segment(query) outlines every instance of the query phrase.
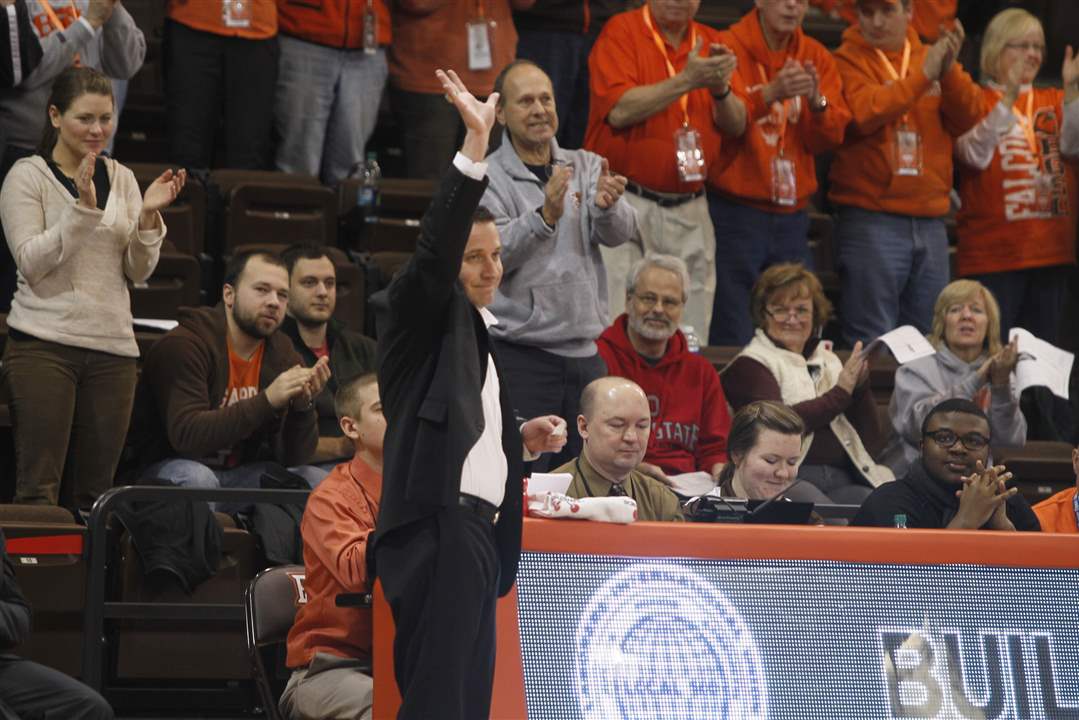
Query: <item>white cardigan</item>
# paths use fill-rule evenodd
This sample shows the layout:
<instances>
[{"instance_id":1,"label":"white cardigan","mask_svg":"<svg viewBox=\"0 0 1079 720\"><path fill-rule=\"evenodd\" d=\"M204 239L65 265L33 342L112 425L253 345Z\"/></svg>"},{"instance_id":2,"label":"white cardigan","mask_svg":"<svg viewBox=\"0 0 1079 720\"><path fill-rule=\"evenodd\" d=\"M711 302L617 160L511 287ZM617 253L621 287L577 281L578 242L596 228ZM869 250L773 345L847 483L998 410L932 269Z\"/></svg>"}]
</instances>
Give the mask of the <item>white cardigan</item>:
<instances>
[{"instance_id":1,"label":"white cardigan","mask_svg":"<svg viewBox=\"0 0 1079 720\"><path fill-rule=\"evenodd\" d=\"M155 269L166 230L159 214L157 228L140 232L138 225L143 201L133 172L111 159L104 159L110 180L110 190L105 210L83 208L54 174L42 157L36 155L16 162L0 189L0 215L7 241L18 270L17 287L7 325L42 340L129 357L139 356L134 334L127 282L144 283Z\"/></svg>"},{"instance_id":2,"label":"white cardigan","mask_svg":"<svg viewBox=\"0 0 1079 720\"><path fill-rule=\"evenodd\" d=\"M760 363L772 373L779 387L783 403L791 405L817 398L836 385L843 366L838 357L819 343L809 359L776 345L762 330L758 328L753 339L740 354ZM889 468L874 461L862 442L856 430L844 414L840 413L830 422L829 426L857 470L874 487L894 480L895 476ZM812 444L813 434L809 433L803 440L801 456L803 460ZM818 372L815 381L809 369L814 367Z\"/></svg>"}]
</instances>

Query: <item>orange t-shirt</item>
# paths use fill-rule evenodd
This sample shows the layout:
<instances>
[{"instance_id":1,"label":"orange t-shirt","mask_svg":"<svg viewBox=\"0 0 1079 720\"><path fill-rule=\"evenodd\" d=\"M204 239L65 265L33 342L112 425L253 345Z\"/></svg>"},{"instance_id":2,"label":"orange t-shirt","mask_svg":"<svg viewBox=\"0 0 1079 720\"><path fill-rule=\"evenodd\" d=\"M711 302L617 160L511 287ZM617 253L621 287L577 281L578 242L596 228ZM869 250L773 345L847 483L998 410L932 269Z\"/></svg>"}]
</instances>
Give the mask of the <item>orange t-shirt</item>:
<instances>
[{"instance_id":1,"label":"orange t-shirt","mask_svg":"<svg viewBox=\"0 0 1079 720\"><path fill-rule=\"evenodd\" d=\"M872 211L920 217L942 217L949 212L949 194L953 185L953 139L974 126L984 114L982 91L958 64L954 64L939 82L929 82L922 69L928 48L922 44L912 28L907 29L911 51L906 78L895 80L874 48L864 38L859 27L853 25L844 31L842 44L835 54L847 105L852 115L844 143L836 152L830 171L830 199L833 204L853 206ZM891 164L896 134L904 120L908 128L918 134L922 149L921 175L911 176L897 174ZM896 75L901 75L903 51L885 53Z\"/></svg>"},{"instance_id":2,"label":"orange t-shirt","mask_svg":"<svg viewBox=\"0 0 1079 720\"><path fill-rule=\"evenodd\" d=\"M671 75L641 9L617 14L608 21L596 42L589 58L590 84L589 120L584 146L607 159L612 170L624 175L638 184L659 192L676 193L694 192L702 187L703 182L683 182L679 176L676 161L675 132L684 125L685 118L680 100L676 100L661 111L629 127L616 129L607 122L607 117L625 93L633 88L651 85L667 80ZM712 118L712 99L709 89L701 88L686 94L689 125L699 132L706 168L717 161L720 140ZM677 49L664 40L665 53L676 73L684 69L695 39L700 38L704 47L718 41L719 32L693 21Z\"/></svg>"},{"instance_id":3,"label":"orange t-shirt","mask_svg":"<svg viewBox=\"0 0 1079 720\"><path fill-rule=\"evenodd\" d=\"M231 27L226 24L221 0L168 0L166 11L167 17L193 29L219 35L249 39L265 39L275 36L278 30L276 2L272 0L248 0L251 15L247 27Z\"/></svg>"},{"instance_id":4,"label":"orange t-shirt","mask_svg":"<svg viewBox=\"0 0 1079 720\"><path fill-rule=\"evenodd\" d=\"M254 397L259 393L259 378L262 360L266 342L260 342L259 346L249 359L245 359L234 353L230 343L228 348L229 362L229 381L219 407L223 408Z\"/></svg>"},{"instance_id":5,"label":"orange t-shirt","mask_svg":"<svg viewBox=\"0 0 1079 720\"><path fill-rule=\"evenodd\" d=\"M931 42L939 36L939 28L941 24L949 25L956 17L957 9L957 0L914 0L912 25L920 37ZM837 14L843 19L852 24L857 22L857 11L853 0L811 0L811 4L830 14Z\"/></svg>"},{"instance_id":6,"label":"orange t-shirt","mask_svg":"<svg viewBox=\"0 0 1079 720\"><path fill-rule=\"evenodd\" d=\"M784 50L772 51L764 38L758 11L754 9L727 30L720 33L720 41L730 47L737 57L738 67L732 82L733 91L746 106L746 129L740 138L723 138L720 162L713 165L708 177L708 185L720 194L739 202L772 213L790 213L803 209L817 188L815 156L832 150L841 143L850 115L843 98L840 77L831 54L825 47L798 28ZM814 65L820 78L820 91L830 103L823 112L812 112L804 98L799 97L767 106L762 98L762 89L781 69L789 58ZM773 162L779 154L781 144L784 158L794 162L797 203L792 206L779 205L772 202Z\"/></svg>"},{"instance_id":7,"label":"orange t-shirt","mask_svg":"<svg viewBox=\"0 0 1079 720\"><path fill-rule=\"evenodd\" d=\"M957 265L960 276L1075 263L1076 258L1075 235L1076 209L1079 196L1075 163L1062 159L1060 152L1060 137L1063 121L1063 90L1037 87L1034 91L1033 122L1037 153L1033 153L1024 127L1025 119L1017 122L998 144L989 168L981 170L960 165L960 193L963 207L957 217L958 235ZM1035 188L1035 177L1043 172L1052 182L1048 204L1040 204ZM1002 97L996 89L984 87L985 105L990 111ZM1017 115L1024 115L1028 96L1026 92L1016 101Z\"/></svg>"},{"instance_id":8,"label":"orange t-shirt","mask_svg":"<svg viewBox=\"0 0 1079 720\"><path fill-rule=\"evenodd\" d=\"M363 47L364 40L367 0L278 0L278 22L280 32L309 42L340 49L358 49ZM371 5L375 18L376 41L381 46L389 45L391 41L391 26L390 13L386 0L373 0Z\"/></svg>"},{"instance_id":9,"label":"orange t-shirt","mask_svg":"<svg viewBox=\"0 0 1079 720\"><path fill-rule=\"evenodd\" d=\"M1038 517L1043 532L1064 533L1074 534L1079 532L1074 502L1077 488L1071 488L1060 492L1045 500L1040 502L1033 506L1033 510Z\"/></svg>"}]
</instances>

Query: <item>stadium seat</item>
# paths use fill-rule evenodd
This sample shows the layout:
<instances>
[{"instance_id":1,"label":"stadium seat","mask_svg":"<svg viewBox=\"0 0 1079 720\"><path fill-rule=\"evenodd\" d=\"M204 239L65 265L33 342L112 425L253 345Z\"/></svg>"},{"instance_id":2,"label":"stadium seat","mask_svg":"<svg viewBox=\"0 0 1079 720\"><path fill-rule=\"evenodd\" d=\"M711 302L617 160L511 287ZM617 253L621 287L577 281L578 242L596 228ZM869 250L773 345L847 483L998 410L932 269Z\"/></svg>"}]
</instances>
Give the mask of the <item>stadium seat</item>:
<instances>
[{"instance_id":1,"label":"stadium seat","mask_svg":"<svg viewBox=\"0 0 1079 720\"><path fill-rule=\"evenodd\" d=\"M285 641L295 618L298 605L306 603L306 595L303 590L305 568L301 564L270 568L260 573L250 583L245 593L245 623L247 647L253 674L266 716L271 720L281 720L277 702L289 677L277 659L280 655L280 647Z\"/></svg>"},{"instance_id":2,"label":"stadium seat","mask_svg":"<svg viewBox=\"0 0 1079 720\"><path fill-rule=\"evenodd\" d=\"M146 283L130 286L132 313L134 318L165 319L175 319L179 308L183 306L198 306L200 302L200 280L201 268L198 260L193 256L170 250L163 249L158 263L152 275Z\"/></svg>"},{"instance_id":3,"label":"stadium seat","mask_svg":"<svg viewBox=\"0 0 1079 720\"><path fill-rule=\"evenodd\" d=\"M184 188L176 200L161 213L168 230L167 239L178 252L199 258L206 252L205 237L206 228L207 196L205 187L197 178L189 175ZM142 191L166 169L176 167L158 163L131 163L127 166L133 171Z\"/></svg>"},{"instance_id":4,"label":"stadium seat","mask_svg":"<svg viewBox=\"0 0 1079 720\"><path fill-rule=\"evenodd\" d=\"M337 201L331 189L316 185L280 185L243 183L236 186L229 192L222 249L223 258L231 256L237 246L253 243L274 243L288 245L297 242L307 242L329 246L336 245L337 229Z\"/></svg>"}]
</instances>

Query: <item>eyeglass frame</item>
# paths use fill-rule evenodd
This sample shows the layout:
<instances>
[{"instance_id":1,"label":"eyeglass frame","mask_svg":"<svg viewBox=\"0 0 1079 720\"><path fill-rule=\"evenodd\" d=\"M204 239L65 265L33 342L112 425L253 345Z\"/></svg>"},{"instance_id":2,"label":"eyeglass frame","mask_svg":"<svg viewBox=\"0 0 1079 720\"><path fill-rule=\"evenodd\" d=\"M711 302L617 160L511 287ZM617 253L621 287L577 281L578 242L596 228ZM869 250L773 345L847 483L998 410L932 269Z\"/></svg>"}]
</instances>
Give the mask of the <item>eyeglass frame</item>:
<instances>
[{"instance_id":1,"label":"eyeglass frame","mask_svg":"<svg viewBox=\"0 0 1079 720\"><path fill-rule=\"evenodd\" d=\"M635 290L629 294L634 300L640 304L643 309L650 310L658 304L666 311L672 311L685 306L686 300L681 300L675 301L670 298L662 298L657 295L649 293L644 295L638 294Z\"/></svg>"},{"instance_id":2,"label":"eyeglass frame","mask_svg":"<svg viewBox=\"0 0 1079 720\"><path fill-rule=\"evenodd\" d=\"M1045 43L1037 44L1039 43L1021 42L1023 43L1013 42L1011 43L1005 43L1004 48L1008 49L1026 51L1031 50L1035 50L1044 56L1047 50L1047 47Z\"/></svg>"},{"instance_id":3,"label":"eyeglass frame","mask_svg":"<svg viewBox=\"0 0 1079 720\"><path fill-rule=\"evenodd\" d=\"M990 442L989 438L977 432L971 432L960 435L952 430L947 428L943 428L936 430L923 432L923 437L930 437L940 448L949 449L955 446L957 442L961 442L964 448L970 451L977 451L989 446ZM946 433L952 435L955 439L950 443L946 444L936 437L942 433ZM978 439L976 440L985 444L975 447L971 447L966 440L973 437Z\"/></svg>"},{"instance_id":4,"label":"eyeglass frame","mask_svg":"<svg viewBox=\"0 0 1079 720\"><path fill-rule=\"evenodd\" d=\"M802 321L813 318L814 314L814 308L810 306L803 306L800 311L799 308L783 308L781 314L774 313L772 308L766 306L762 308L764 313L774 321L779 322L792 318L796 320Z\"/></svg>"}]
</instances>

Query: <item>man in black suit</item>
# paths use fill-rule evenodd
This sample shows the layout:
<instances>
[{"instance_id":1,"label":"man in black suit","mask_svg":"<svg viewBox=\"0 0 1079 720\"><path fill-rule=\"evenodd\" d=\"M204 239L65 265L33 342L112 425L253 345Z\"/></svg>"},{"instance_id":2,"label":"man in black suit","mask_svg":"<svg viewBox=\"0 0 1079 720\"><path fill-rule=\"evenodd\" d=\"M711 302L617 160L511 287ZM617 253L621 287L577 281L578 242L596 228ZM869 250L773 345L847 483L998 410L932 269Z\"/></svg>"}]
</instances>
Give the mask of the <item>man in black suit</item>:
<instances>
[{"instance_id":1,"label":"man in black suit","mask_svg":"<svg viewBox=\"0 0 1079 720\"><path fill-rule=\"evenodd\" d=\"M384 484L376 533L371 545L375 567L395 619L395 676L403 698L398 718L488 718L494 669L495 604L514 584L521 546L523 445L531 454L559 450L565 442L565 422L556 416L541 416L518 426L486 329L497 320L486 310L502 278L501 247L493 216L478 205L487 184L485 156L488 138L495 119L496 93L481 104L452 72L437 71L449 101L457 108L467 129L465 140L423 219L416 253L387 289L372 298L377 311L379 383L387 429L384 445Z\"/></svg>"}]
</instances>

